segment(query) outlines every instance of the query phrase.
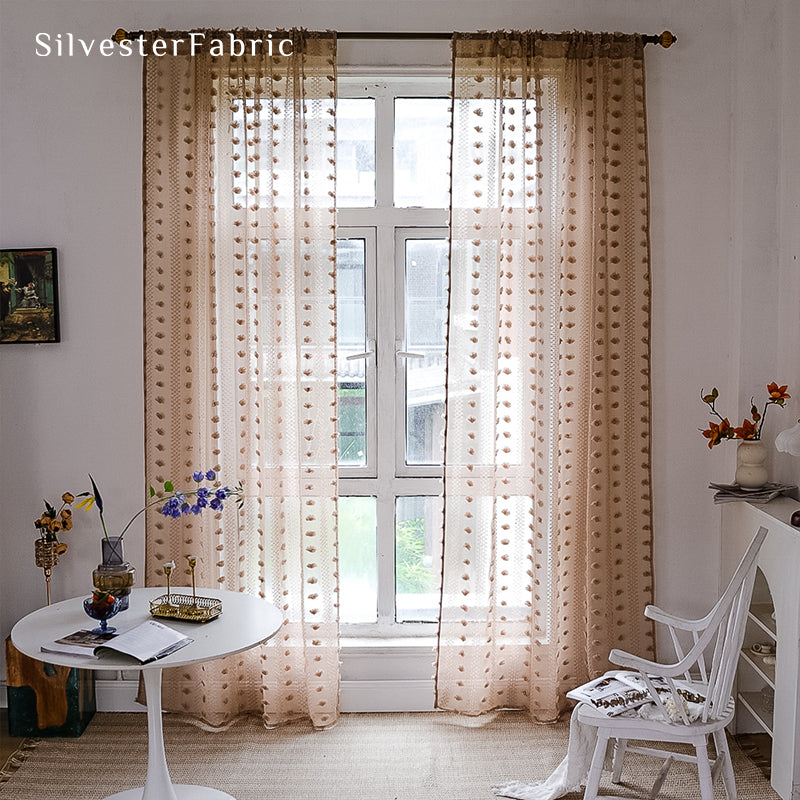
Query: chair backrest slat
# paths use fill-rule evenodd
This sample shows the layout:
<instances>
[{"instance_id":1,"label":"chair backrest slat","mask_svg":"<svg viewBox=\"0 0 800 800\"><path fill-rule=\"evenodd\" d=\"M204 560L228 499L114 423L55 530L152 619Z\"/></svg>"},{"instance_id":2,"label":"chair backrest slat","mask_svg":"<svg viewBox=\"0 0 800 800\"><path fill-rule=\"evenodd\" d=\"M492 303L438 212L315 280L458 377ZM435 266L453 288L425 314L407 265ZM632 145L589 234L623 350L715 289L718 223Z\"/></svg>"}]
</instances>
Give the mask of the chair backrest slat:
<instances>
[{"instance_id":1,"label":"chair backrest slat","mask_svg":"<svg viewBox=\"0 0 800 800\"><path fill-rule=\"evenodd\" d=\"M693 669L699 669L702 682L708 685L701 716L704 722L724 716L730 699L739 653L743 642L747 616L754 586L758 554L767 535L767 528L760 527L721 597L706 618L707 627L692 633L693 645L685 655L678 650L680 672L690 675ZM713 654L710 671L707 667L704 654L713 643Z\"/></svg>"},{"instance_id":2,"label":"chair backrest slat","mask_svg":"<svg viewBox=\"0 0 800 800\"><path fill-rule=\"evenodd\" d=\"M720 716L724 711L731 694L740 650L743 642L746 619L750 604L755 578L756 566L754 564L736 595L729 614L726 620L727 633L720 656L716 679L713 689L709 693L712 704L717 713L713 713L712 717Z\"/></svg>"},{"instance_id":3,"label":"chair backrest slat","mask_svg":"<svg viewBox=\"0 0 800 800\"><path fill-rule=\"evenodd\" d=\"M682 643L674 626L667 625L671 637L672 643L678 662L682 661L684 659L685 655ZM688 681L692 679L688 670L684 674L684 679ZM696 633L693 633L693 644L696 643Z\"/></svg>"},{"instance_id":4,"label":"chair backrest slat","mask_svg":"<svg viewBox=\"0 0 800 800\"><path fill-rule=\"evenodd\" d=\"M708 682L708 675L705 660L705 654L701 649L697 662L700 672L700 677L703 682ZM693 645L696 645L699 638L697 631L692 631ZM689 673L687 670L687 676Z\"/></svg>"}]
</instances>

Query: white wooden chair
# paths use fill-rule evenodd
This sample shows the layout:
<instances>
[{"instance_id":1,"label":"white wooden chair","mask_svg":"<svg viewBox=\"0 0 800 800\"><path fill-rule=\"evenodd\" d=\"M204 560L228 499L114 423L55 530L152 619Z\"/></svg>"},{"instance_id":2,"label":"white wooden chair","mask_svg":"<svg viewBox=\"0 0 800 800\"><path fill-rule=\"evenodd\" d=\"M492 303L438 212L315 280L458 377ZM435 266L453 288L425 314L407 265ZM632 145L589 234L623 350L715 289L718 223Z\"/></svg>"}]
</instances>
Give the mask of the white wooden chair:
<instances>
[{"instance_id":1,"label":"white wooden chair","mask_svg":"<svg viewBox=\"0 0 800 800\"><path fill-rule=\"evenodd\" d=\"M702 800L713 800L713 781L721 771L728 800L737 800L736 786L725 731L733 716L735 703L731 693L756 573L756 560L768 531L761 526L758 531L723 594L709 613L700 620L688 620L671 615L654 606L645 608L645 616L668 627L678 659L674 664L656 663L616 649L610 651L609 660L623 668L638 671L647 684L663 717L658 719L635 717L609 717L586 703L579 704L577 711L580 723L597 727L598 738L587 780L584 800L623 800L613 795L597 795L609 740L614 743L611 782L619 784L626 751L668 758L649 797L656 798L671 760L687 761L697 765ZM692 682L691 691L704 699L699 716L692 722L674 682L676 678ZM643 746L628 746L628 740L668 743L689 743L694 747L695 755L680 753ZM664 699L655 691L650 676L665 678L670 690ZM716 756L713 761L709 759L707 746L709 734L714 740ZM708 669L704 653L713 647L713 655ZM674 712L671 720L664 703Z\"/></svg>"}]
</instances>

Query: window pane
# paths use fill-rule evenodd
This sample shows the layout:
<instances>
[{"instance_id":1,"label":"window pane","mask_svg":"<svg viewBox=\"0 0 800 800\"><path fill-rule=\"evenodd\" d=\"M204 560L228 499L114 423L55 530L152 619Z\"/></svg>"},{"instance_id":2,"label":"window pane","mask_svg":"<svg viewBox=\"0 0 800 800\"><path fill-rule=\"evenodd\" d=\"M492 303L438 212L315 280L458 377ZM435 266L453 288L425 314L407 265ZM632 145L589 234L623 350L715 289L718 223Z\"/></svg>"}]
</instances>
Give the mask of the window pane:
<instances>
[{"instance_id":1,"label":"window pane","mask_svg":"<svg viewBox=\"0 0 800 800\"><path fill-rule=\"evenodd\" d=\"M442 463L445 360L446 285L447 275L448 243L443 239L407 239L405 243L405 334L406 350L414 355L405 359L406 407L406 463L410 465L438 464Z\"/></svg>"},{"instance_id":2,"label":"window pane","mask_svg":"<svg viewBox=\"0 0 800 800\"><path fill-rule=\"evenodd\" d=\"M396 524L396 621L401 622L424 621L437 621L439 616L439 590L441 567L442 498L429 496L397 497L395 514Z\"/></svg>"},{"instance_id":3,"label":"window pane","mask_svg":"<svg viewBox=\"0 0 800 800\"><path fill-rule=\"evenodd\" d=\"M344 623L373 623L377 621L377 586L376 497L340 497L338 502L339 568L340 584L339 589L340 621Z\"/></svg>"},{"instance_id":4,"label":"window pane","mask_svg":"<svg viewBox=\"0 0 800 800\"><path fill-rule=\"evenodd\" d=\"M450 146L449 142L450 100L443 98L396 98L395 103L394 155L394 205L398 207L412 207L445 208L449 206L449 178Z\"/></svg>"},{"instance_id":5,"label":"window pane","mask_svg":"<svg viewBox=\"0 0 800 800\"><path fill-rule=\"evenodd\" d=\"M294 163L295 145L291 132L283 129L286 122L294 119L293 98L248 97L245 103L233 98L230 107L230 122L233 136L230 154L218 151L219 158L233 157L239 165L252 165L227 171L231 178L231 190L236 203L245 203L254 210L256 204L261 209L293 209L296 202L295 193L300 183ZM311 207L326 208L330 201L330 166L322 160L316 165L308 165L303 181L303 189L308 189L306 200ZM327 142L330 138L331 113L334 109L333 99L308 104L303 118L308 139ZM259 168L258 159L267 153L258 142L274 130L275 134L274 148L269 151L274 156L269 169Z\"/></svg>"},{"instance_id":6,"label":"window pane","mask_svg":"<svg viewBox=\"0 0 800 800\"><path fill-rule=\"evenodd\" d=\"M486 158L479 171L484 175L479 184L472 170L462 170L452 176L451 201L454 209L519 208L537 206L541 201L537 193L540 188L537 170L509 168L520 154L526 152L525 158L529 157L527 150L542 133L542 117L538 116L536 109L539 99L503 98L462 98L455 102L453 112L453 153L467 147L473 150L482 149L485 154L491 149L497 149L496 155ZM516 119L514 136L506 129L503 120ZM541 85L548 92L552 91L552 84L544 78ZM503 173L500 181L499 170Z\"/></svg>"},{"instance_id":7,"label":"window pane","mask_svg":"<svg viewBox=\"0 0 800 800\"><path fill-rule=\"evenodd\" d=\"M371 98L357 98L355 99L338 99L336 112L337 138L336 168L337 172L336 202L338 208L353 207L373 207L375 203L375 100Z\"/></svg>"},{"instance_id":8,"label":"window pane","mask_svg":"<svg viewBox=\"0 0 800 800\"><path fill-rule=\"evenodd\" d=\"M366 244L364 239L337 239L337 345L338 349L337 368L339 414L338 437L338 463L343 466L364 466L367 462L366 441L366 357L350 360L346 357L365 353L367 346L365 331L365 272Z\"/></svg>"}]
</instances>

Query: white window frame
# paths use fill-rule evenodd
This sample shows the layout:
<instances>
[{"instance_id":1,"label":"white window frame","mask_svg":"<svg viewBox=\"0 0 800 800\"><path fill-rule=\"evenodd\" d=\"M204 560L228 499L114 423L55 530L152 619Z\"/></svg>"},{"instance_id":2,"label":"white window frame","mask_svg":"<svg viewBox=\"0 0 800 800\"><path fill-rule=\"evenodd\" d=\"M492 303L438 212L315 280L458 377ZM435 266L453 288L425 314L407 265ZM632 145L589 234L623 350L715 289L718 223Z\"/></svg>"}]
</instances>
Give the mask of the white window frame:
<instances>
[{"instance_id":1,"label":"white window frame","mask_svg":"<svg viewBox=\"0 0 800 800\"><path fill-rule=\"evenodd\" d=\"M338 94L340 98L374 97L376 114L376 204L374 208L340 208L337 212L337 238L363 238L374 243L372 252L367 245L365 285L367 317L365 338L375 341L375 355L367 358L367 465L363 467L340 466L339 471L339 496L371 496L376 498L378 595L378 618L376 623L341 623L341 637L377 637L384 639L434 635L436 623L395 622L395 499L400 496L441 495L442 466L406 466L405 461L405 372L398 350L404 350L404 292L394 290L403 286L405 248L400 246L405 239L448 238L448 209L393 208L393 141L394 99L398 97L447 97L450 89L448 76L444 74L434 76L427 75L412 79L388 76L379 80L355 76L338 76Z\"/></svg>"},{"instance_id":2,"label":"white window frame","mask_svg":"<svg viewBox=\"0 0 800 800\"><path fill-rule=\"evenodd\" d=\"M404 359L412 356L401 355L408 352L408 344L405 339L405 291L396 291L395 299L395 408L406 410L406 378L407 372L404 366ZM395 227L395 286L405 289L406 262L405 258L406 242L410 240L441 239L449 239L449 227L426 227ZM407 418L398 413L396 421L395 436L397 442L403 442L403 446L398 445L395 449L395 472L398 477L431 478L441 479L443 475L442 465L408 465L405 461L405 440L407 436L406 424Z\"/></svg>"},{"instance_id":3,"label":"white window frame","mask_svg":"<svg viewBox=\"0 0 800 800\"><path fill-rule=\"evenodd\" d=\"M377 399L376 370L377 353L376 349L377 327L376 289L375 285L376 273L376 231L374 227L353 226L345 227L337 224L337 239L360 239L364 241L364 249L365 271L364 276L365 298L365 351L361 355L365 362L365 387L367 408ZM376 455L377 451L377 432L374 425L367 424L366 435L366 449L367 457L364 465L339 467L340 476L343 472L349 477L356 478L363 477L372 478L377 477Z\"/></svg>"}]
</instances>

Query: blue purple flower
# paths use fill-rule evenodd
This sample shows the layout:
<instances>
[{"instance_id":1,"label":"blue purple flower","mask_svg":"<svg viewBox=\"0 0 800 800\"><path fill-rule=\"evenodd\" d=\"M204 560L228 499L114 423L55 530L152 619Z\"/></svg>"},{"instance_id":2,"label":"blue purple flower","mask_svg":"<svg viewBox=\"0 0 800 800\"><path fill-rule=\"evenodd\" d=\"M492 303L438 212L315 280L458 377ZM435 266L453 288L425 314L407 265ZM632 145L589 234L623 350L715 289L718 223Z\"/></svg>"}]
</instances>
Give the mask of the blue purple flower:
<instances>
[{"instance_id":1,"label":"blue purple flower","mask_svg":"<svg viewBox=\"0 0 800 800\"><path fill-rule=\"evenodd\" d=\"M168 499L160 511L165 517L178 518L181 516L180 501L174 496Z\"/></svg>"},{"instance_id":2,"label":"blue purple flower","mask_svg":"<svg viewBox=\"0 0 800 800\"><path fill-rule=\"evenodd\" d=\"M243 504L243 486L240 480L236 488L213 486L200 486L182 491L176 489L172 481L166 480L159 492L153 486L149 487L149 501L133 515L119 535L121 539L128 529L139 516L151 508L160 506L158 510L164 517L177 519L184 515L192 514L199 515L204 508L211 507L215 512L223 509L223 500L235 496L240 509ZM103 512L103 504L95 480L89 475L93 491L82 493L76 496L86 498L74 506L88 511L93 505L98 508L101 523L105 537L108 538ZM196 470L191 474L196 485L205 481L216 481L217 473L213 468L206 471ZM75 499L71 494L65 494L62 498L68 497Z\"/></svg>"},{"instance_id":3,"label":"blue purple flower","mask_svg":"<svg viewBox=\"0 0 800 800\"><path fill-rule=\"evenodd\" d=\"M183 515L193 514L197 515L201 513L203 509L209 507L216 511L223 510L223 501L232 496L241 494L242 489L241 485L235 489L228 487L217 487L199 486L195 490L185 491L175 490L171 482L165 482L164 487L165 492L171 493L165 501L159 512L165 517L178 518ZM207 480L215 480L217 476L216 471L212 469L205 472L201 471L194 471L192 477L197 484ZM151 489L151 496L156 495L155 490Z\"/></svg>"}]
</instances>

